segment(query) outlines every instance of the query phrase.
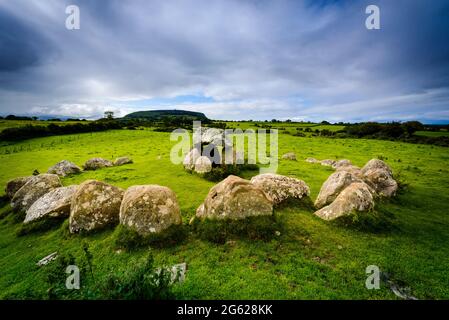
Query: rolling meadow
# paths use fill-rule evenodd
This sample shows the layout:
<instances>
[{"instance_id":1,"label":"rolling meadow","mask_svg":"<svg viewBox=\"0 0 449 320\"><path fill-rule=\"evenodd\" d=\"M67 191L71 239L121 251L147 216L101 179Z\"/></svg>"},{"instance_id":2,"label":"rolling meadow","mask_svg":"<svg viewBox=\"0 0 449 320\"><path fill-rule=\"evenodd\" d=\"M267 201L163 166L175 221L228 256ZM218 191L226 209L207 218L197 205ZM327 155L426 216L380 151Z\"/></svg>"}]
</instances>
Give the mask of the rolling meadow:
<instances>
[{"instance_id":1,"label":"rolling meadow","mask_svg":"<svg viewBox=\"0 0 449 320\"><path fill-rule=\"evenodd\" d=\"M76 256L82 255L82 243L87 242L92 253L95 277L104 278L112 271L120 273L141 260L150 250L157 266L187 263L186 280L173 288L177 298L192 299L398 299L389 286L382 284L380 290L368 290L365 286L367 265L376 265L395 283L410 290L411 294L419 299L449 299L449 149L444 147L388 141L360 139L338 139L306 136L302 137L279 131L279 156L288 152L296 153L297 161L279 160L278 173L304 180L310 186L312 202L316 198L322 184L333 171L331 168L306 162L305 158L328 159L348 159L360 167L373 158L383 159L393 169L395 177L402 185L396 197L377 204L376 210L389 218L389 228L361 230L324 221L313 215L314 209L289 204L274 209L284 225L279 235L268 241L235 238L221 244L201 240L191 231L182 242L168 247L146 247L130 251L118 250L114 245L116 231L110 229L88 235L67 236L67 224L63 223L48 230L18 236L21 224L10 211L9 202L3 201L0 210L0 299L46 298L45 267L36 267L36 262L52 252L68 252ZM64 186L80 183L88 179L97 179L122 188L144 184L157 184L169 187L175 192L180 205L183 222L187 229L190 219L215 183L185 171L182 164L176 165L170 162L170 150L176 142L170 141L170 133L141 130L118 130L39 138L0 145L0 183L3 187L12 178L30 175L36 170L43 174L51 166L63 159L70 160L80 166L93 156L112 160L123 155L133 158L133 164L86 172L61 179ZM241 176L248 179L259 171L244 171ZM286 131L295 131L293 123ZM242 124L242 130L250 126Z\"/></svg>"}]
</instances>

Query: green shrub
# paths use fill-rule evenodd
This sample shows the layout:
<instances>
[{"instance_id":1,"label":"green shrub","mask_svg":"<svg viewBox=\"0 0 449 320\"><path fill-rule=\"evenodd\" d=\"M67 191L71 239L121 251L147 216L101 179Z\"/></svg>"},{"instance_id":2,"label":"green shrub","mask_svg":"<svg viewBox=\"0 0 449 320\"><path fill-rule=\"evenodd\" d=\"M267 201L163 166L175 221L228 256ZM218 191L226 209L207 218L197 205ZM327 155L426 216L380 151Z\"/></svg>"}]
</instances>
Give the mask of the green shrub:
<instances>
[{"instance_id":1,"label":"green shrub","mask_svg":"<svg viewBox=\"0 0 449 320\"><path fill-rule=\"evenodd\" d=\"M270 240L276 236L276 232L283 232L283 225L277 215L272 215L270 216L258 216L237 220L226 219L222 220L214 219L194 219L192 223L193 230L199 238L216 243L225 243L228 239L235 238L245 238L255 240L261 240L266 241Z\"/></svg>"},{"instance_id":2,"label":"green shrub","mask_svg":"<svg viewBox=\"0 0 449 320\"><path fill-rule=\"evenodd\" d=\"M165 247L175 245L181 242L186 238L187 234L185 226L181 225L173 225L160 234L156 234L147 236L143 236L138 233L134 230L127 227L123 225L119 225L115 231L115 238L114 242L116 247L122 249L131 250L136 249L147 246L161 247Z\"/></svg>"}]
</instances>

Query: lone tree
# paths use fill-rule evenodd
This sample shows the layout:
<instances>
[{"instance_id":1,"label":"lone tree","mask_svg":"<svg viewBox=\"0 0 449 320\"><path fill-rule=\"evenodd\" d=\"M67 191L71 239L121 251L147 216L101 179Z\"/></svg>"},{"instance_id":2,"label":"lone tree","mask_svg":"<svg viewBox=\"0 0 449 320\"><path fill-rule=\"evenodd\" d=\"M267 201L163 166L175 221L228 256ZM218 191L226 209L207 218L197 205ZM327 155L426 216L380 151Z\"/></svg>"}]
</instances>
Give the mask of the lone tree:
<instances>
[{"instance_id":1,"label":"lone tree","mask_svg":"<svg viewBox=\"0 0 449 320\"><path fill-rule=\"evenodd\" d=\"M109 111L105 111L104 114L104 118L109 119L113 119L114 113L115 112Z\"/></svg>"}]
</instances>

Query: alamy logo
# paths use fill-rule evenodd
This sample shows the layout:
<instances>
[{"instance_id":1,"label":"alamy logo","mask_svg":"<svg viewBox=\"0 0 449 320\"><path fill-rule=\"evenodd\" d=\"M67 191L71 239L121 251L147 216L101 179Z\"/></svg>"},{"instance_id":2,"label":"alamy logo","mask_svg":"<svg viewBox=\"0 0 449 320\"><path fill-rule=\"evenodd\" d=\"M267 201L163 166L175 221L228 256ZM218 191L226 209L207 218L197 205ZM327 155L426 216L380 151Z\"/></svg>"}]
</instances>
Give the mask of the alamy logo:
<instances>
[{"instance_id":1,"label":"alamy logo","mask_svg":"<svg viewBox=\"0 0 449 320\"><path fill-rule=\"evenodd\" d=\"M79 30L80 28L80 10L78 6L74 5L70 5L66 7L65 13L69 16L66 18L65 25L68 30Z\"/></svg>"},{"instance_id":2,"label":"alamy logo","mask_svg":"<svg viewBox=\"0 0 449 320\"><path fill-rule=\"evenodd\" d=\"M79 268L75 265L68 265L66 269L66 273L70 275L66 278L66 288L69 290L79 290L80 288L80 272Z\"/></svg>"},{"instance_id":3,"label":"alamy logo","mask_svg":"<svg viewBox=\"0 0 449 320\"><path fill-rule=\"evenodd\" d=\"M368 276L366 280L365 285L368 290L377 289L375 290L380 289L380 270L378 266L374 265L371 265L366 268L366 272Z\"/></svg>"},{"instance_id":4,"label":"alamy logo","mask_svg":"<svg viewBox=\"0 0 449 320\"><path fill-rule=\"evenodd\" d=\"M374 5L370 5L366 7L365 13L370 15L366 18L365 23L365 25L368 30L379 30L380 28L380 10L378 6Z\"/></svg>"}]
</instances>

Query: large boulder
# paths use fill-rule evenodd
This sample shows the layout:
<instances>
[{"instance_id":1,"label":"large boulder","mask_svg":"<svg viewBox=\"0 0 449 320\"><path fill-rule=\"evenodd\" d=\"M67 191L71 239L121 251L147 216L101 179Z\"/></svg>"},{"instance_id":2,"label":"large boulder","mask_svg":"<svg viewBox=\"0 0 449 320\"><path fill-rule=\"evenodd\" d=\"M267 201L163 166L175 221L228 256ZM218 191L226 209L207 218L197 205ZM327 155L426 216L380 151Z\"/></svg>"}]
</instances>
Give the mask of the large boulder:
<instances>
[{"instance_id":1,"label":"large boulder","mask_svg":"<svg viewBox=\"0 0 449 320\"><path fill-rule=\"evenodd\" d=\"M310 157L305 160L305 161L309 163L320 163L320 161L315 158L311 157Z\"/></svg>"},{"instance_id":2,"label":"large boulder","mask_svg":"<svg viewBox=\"0 0 449 320\"><path fill-rule=\"evenodd\" d=\"M391 168L384 162L380 160L376 159L372 159L360 170L363 176L363 180L370 186L374 189L379 196L389 197L394 196L398 188L398 183L394 180Z\"/></svg>"},{"instance_id":3,"label":"large boulder","mask_svg":"<svg viewBox=\"0 0 449 320\"><path fill-rule=\"evenodd\" d=\"M326 160L322 160L321 163L320 161L321 165L326 166L331 166L331 167L335 165L336 163L336 161L331 159L324 159Z\"/></svg>"},{"instance_id":4,"label":"large boulder","mask_svg":"<svg viewBox=\"0 0 449 320\"><path fill-rule=\"evenodd\" d=\"M209 144L212 143L218 145L222 143L224 139L224 131L223 129L213 128L204 128L201 135L201 143L205 144Z\"/></svg>"},{"instance_id":5,"label":"large boulder","mask_svg":"<svg viewBox=\"0 0 449 320\"><path fill-rule=\"evenodd\" d=\"M194 170L195 166L195 163L198 158L201 157L201 154L198 148L194 148L188 152L185 157L183 161L184 168L188 170Z\"/></svg>"},{"instance_id":6,"label":"large boulder","mask_svg":"<svg viewBox=\"0 0 449 320\"><path fill-rule=\"evenodd\" d=\"M359 167L352 165L348 165L344 166L340 166L336 168L336 172L340 172L343 171L348 172L352 174L358 178L361 178L362 175L361 170Z\"/></svg>"},{"instance_id":7,"label":"large boulder","mask_svg":"<svg viewBox=\"0 0 449 320\"><path fill-rule=\"evenodd\" d=\"M344 167L353 165L352 164L351 161L346 159L341 159L343 160L339 160L335 162L332 166L335 170L336 169L340 167Z\"/></svg>"},{"instance_id":8,"label":"large boulder","mask_svg":"<svg viewBox=\"0 0 449 320\"><path fill-rule=\"evenodd\" d=\"M25 177L19 177L8 181L6 185L5 190L6 196L10 199L12 199L17 191L27 183L33 176L27 176Z\"/></svg>"},{"instance_id":9,"label":"large boulder","mask_svg":"<svg viewBox=\"0 0 449 320\"><path fill-rule=\"evenodd\" d=\"M291 152L287 153L283 155L282 154L282 159L286 160L290 160L295 161L297 160L296 157L295 153Z\"/></svg>"},{"instance_id":10,"label":"large boulder","mask_svg":"<svg viewBox=\"0 0 449 320\"><path fill-rule=\"evenodd\" d=\"M294 178L271 173L267 173L265 174L261 174L256 176L251 179L251 183L260 188L270 197L274 205L280 204L282 202L288 199L300 199L304 197L309 196L310 192L309 188L304 181Z\"/></svg>"},{"instance_id":11,"label":"large boulder","mask_svg":"<svg viewBox=\"0 0 449 320\"><path fill-rule=\"evenodd\" d=\"M273 208L271 200L262 189L256 186L249 181L236 176L231 175L211 188L203 204L197 209L196 218L221 219L228 219L237 220L255 216L267 216L273 214Z\"/></svg>"},{"instance_id":12,"label":"large boulder","mask_svg":"<svg viewBox=\"0 0 449 320\"><path fill-rule=\"evenodd\" d=\"M103 228L107 226L117 224L119 221L120 206L123 198L124 190L106 183L94 180L87 180L79 186L72 199L70 211L69 228L71 233L76 233L82 231L90 231Z\"/></svg>"},{"instance_id":13,"label":"large boulder","mask_svg":"<svg viewBox=\"0 0 449 320\"><path fill-rule=\"evenodd\" d=\"M84 167L84 170L95 170L106 167L112 167L113 165L113 163L111 161L103 159L104 158L93 158L88 160L87 160L83 167Z\"/></svg>"},{"instance_id":14,"label":"large boulder","mask_svg":"<svg viewBox=\"0 0 449 320\"><path fill-rule=\"evenodd\" d=\"M64 177L73 174L77 174L81 172L81 168L79 167L75 164L67 160L63 160L48 169L47 173L52 174L56 174L59 176Z\"/></svg>"},{"instance_id":15,"label":"large boulder","mask_svg":"<svg viewBox=\"0 0 449 320\"><path fill-rule=\"evenodd\" d=\"M124 195L120 210L120 223L134 230L141 235L145 236L160 233L174 225L178 225L182 223L182 219L179 206L174 192L168 188L157 185L143 185L129 187Z\"/></svg>"},{"instance_id":16,"label":"large boulder","mask_svg":"<svg viewBox=\"0 0 449 320\"><path fill-rule=\"evenodd\" d=\"M54 174L39 174L39 175L31 177L15 194L11 201L11 206L15 212L19 212L28 210L34 202L47 193L54 189L62 186L61 182L58 176Z\"/></svg>"},{"instance_id":17,"label":"large boulder","mask_svg":"<svg viewBox=\"0 0 449 320\"><path fill-rule=\"evenodd\" d=\"M357 177L349 172L345 171L341 171L333 173L329 176L327 180L323 183L315 203L315 208L321 208L333 202L342 191L353 182L360 181Z\"/></svg>"},{"instance_id":18,"label":"large boulder","mask_svg":"<svg viewBox=\"0 0 449 320\"><path fill-rule=\"evenodd\" d=\"M342 191L332 203L315 212L316 215L325 220L332 220L342 216L349 215L355 212L362 212L371 210L374 206L374 199L369 186L363 182L354 182Z\"/></svg>"},{"instance_id":19,"label":"large boulder","mask_svg":"<svg viewBox=\"0 0 449 320\"><path fill-rule=\"evenodd\" d=\"M115 166L121 166L127 164L132 164L133 162L133 160L131 158L127 157L120 157L116 159L113 164Z\"/></svg>"},{"instance_id":20,"label":"large boulder","mask_svg":"<svg viewBox=\"0 0 449 320\"><path fill-rule=\"evenodd\" d=\"M70 213L71 200L73 195L76 191L78 186L72 184L72 186L56 188L46 194L34 202L32 206L26 211L26 215L24 223L27 223L49 217L51 218L68 217Z\"/></svg>"},{"instance_id":21,"label":"large boulder","mask_svg":"<svg viewBox=\"0 0 449 320\"><path fill-rule=\"evenodd\" d=\"M212 170L212 162L209 158L205 156L200 156L195 162L195 164L194 171L201 174L209 172Z\"/></svg>"}]
</instances>

